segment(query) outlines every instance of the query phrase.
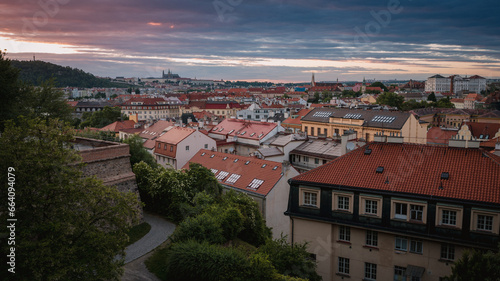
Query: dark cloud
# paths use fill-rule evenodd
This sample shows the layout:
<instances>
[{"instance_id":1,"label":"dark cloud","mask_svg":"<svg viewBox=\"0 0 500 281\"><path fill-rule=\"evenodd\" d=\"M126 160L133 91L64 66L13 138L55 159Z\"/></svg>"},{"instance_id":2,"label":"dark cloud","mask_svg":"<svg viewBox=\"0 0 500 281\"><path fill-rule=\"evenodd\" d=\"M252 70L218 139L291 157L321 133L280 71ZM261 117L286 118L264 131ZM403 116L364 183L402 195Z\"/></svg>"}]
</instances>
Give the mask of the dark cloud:
<instances>
[{"instance_id":1,"label":"dark cloud","mask_svg":"<svg viewBox=\"0 0 500 281\"><path fill-rule=\"evenodd\" d=\"M127 1L23 0L4 0L0 5L0 36L21 40L60 43L104 50L108 55L89 52L77 55L50 55L51 59L65 62L70 65L79 65L98 74L120 75L124 64L129 66L126 75L147 75L145 68L153 69L160 65L168 64L193 73L219 76L226 75L240 79L247 75L262 75L259 79L264 79L269 74L277 80L281 73L297 78L302 68L279 67L279 73L256 66L246 67L221 63L225 59L312 59L342 61L352 59L370 60L374 62L396 63L404 61L409 65L408 59L423 60L437 61L475 62L498 77L498 66L490 64L487 68L484 63L498 63L500 59L500 18L494 12L500 8L500 2L486 0L475 2L471 1L389 0L385 1L361 0L316 0L310 1L288 0L235 0L193 1L171 0ZM201 64L180 62L179 58L210 59ZM331 74L340 73L349 74L351 69L330 67ZM376 67L365 71L384 72ZM432 69L432 64L421 65Z\"/></svg>"}]
</instances>

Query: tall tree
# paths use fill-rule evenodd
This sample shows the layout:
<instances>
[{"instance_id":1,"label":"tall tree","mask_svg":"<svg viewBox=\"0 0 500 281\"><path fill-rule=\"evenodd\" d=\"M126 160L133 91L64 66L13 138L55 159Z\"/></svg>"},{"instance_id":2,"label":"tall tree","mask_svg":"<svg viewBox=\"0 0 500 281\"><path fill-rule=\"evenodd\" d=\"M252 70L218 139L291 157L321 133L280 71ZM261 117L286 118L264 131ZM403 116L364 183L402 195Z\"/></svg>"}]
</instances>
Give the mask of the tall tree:
<instances>
[{"instance_id":1,"label":"tall tree","mask_svg":"<svg viewBox=\"0 0 500 281\"><path fill-rule=\"evenodd\" d=\"M404 97L398 95L398 94L390 92L386 92L381 94L377 97L377 103L383 105L387 105L392 107L396 107L400 109L404 101Z\"/></svg>"},{"instance_id":2,"label":"tall tree","mask_svg":"<svg viewBox=\"0 0 500 281\"><path fill-rule=\"evenodd\" d=\"M113 107L105 106L102 111L88 112L84 112L83 117L84 121L80 125L81 129L82 128L90 127L101 128L108 125L121 119L125 120L128 118L121 113L121 107Z\"/></svg>"},{"instance_id":3,"label":"tall tree","mask_svg":"<svg viewBox=\"0 0 500 281\"><path fill-rule=\"evenodd\" d=\"M131 164L132 166L137 163L143 161L147 164L152 167L156 167L157 165L156 161L152 155L144 148L143 144L143 140L140 136L136 135L133 135L133 136L129 138L124 140L123 142L129 144L131 157L130 158Z\"/></svg>"},{"instance_id":4,"label":"tall tree","mask_svg":"<svg viewBox=\"0 0 500 281\"><path fill-rule=\"evenodd\" d=\"M500 280L500 252L498 251L500 248L500 244L499 247L495 252L491 251L484 252L473 249L473 250L466 250L461 258L452 265L452 274L445 279L449 281L467 281L472 280L495 281Z\"/></svg>"},{"instance_id":5,"label":"tall tree","mask_svg":"<svg viewBox=\"0 0 500 281\"><path fill-rule=\"evenodd\" d=\"M73 130L62 122L52 119L45 120L40 118L31 119L19 118L19 127L12 121L6 122L6 127L0 138L0 171L0 181L7 184L7 175L16 181L10 186L15 194L13 201L15 210L7 210L7 204L0 204L0 217L5 223L9 211L14 213L10 218L16 218L15 229L15 245L8 245L6 241L1 242L2 253L11 252L10 247L15 247L16 273L23 280L119 280L123 261L115 257L122 254L128 239L127 229L136 222L139 212L139 203L135 194L119 192L115 187L104 186L101 181L94 178L84 178L78 164L80 158L76 151L68 148L74 138ZM7 188L0 189L1 198L7 198ZM11 274L4 271L0 274ZM7 277L1 280L12 280Z\"/></svg>"},{"instance_id":6,"label":"tall tree","mask_svg":"<svg viewBox=\"0 0 500 281\"><path fill-rule=\"evenodd\" d=\"M434 92L431 92L427 98L427 100L433 102L437 102L437 100Z\"/></svg>"},{"instance_id":7,"label":"tall tree","mask_svg":"<svg viewBox=\"0 0 500 281\"><path fill-rule=\"evenodd\" d=\"M17 117L17 108L20 104L22 100L19 95L19 85L18 81L19 71L11 66L11 61L5 57L5 53L0 50L0 131L2 131L4 127L4 123L6 120L13 119Z\"/></svg>"},{"instance_id":8,"label":"tall tree","mask_svg":"<svg viewBox=\"0 0 500 281\"><path fill-rule=\"evenodd\" d=\"M388 90L386 86L381 82L378 81L373 83L368 87L379 87L385 91L383 92L387 92Z\"/></svg>"}]
</instances>

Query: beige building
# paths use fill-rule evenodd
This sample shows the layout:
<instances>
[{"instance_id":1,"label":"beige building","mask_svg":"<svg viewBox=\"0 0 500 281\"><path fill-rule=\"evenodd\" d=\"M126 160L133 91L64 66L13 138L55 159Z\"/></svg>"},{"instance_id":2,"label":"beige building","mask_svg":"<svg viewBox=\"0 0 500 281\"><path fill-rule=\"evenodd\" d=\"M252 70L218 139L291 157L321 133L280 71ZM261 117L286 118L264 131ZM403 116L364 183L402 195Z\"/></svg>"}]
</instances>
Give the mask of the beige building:
<instances>
[{"instance_id":1,"label":"beige building","mask_svg":"<svg viewBox=\"0 0 500 281\"><path fill-rule=\"evenodd\" d=\"M121 110L122 114L129 115L133 115L137 114L138 121L151 121L169 118L180 117L180 105L173 101L166 100L162 98L131 98L123 103L121 106Z\"/></svg>"},{"instance_id":2,"label":"beige building","mask_svg":"<svg viewBox=\"0 0 500 281\"><path fill-rule=\"evenodd\" d=\"M413 144L402 144L398 138L377 136L377 141L388 141L370 143L327 164L293 178L290 182L290 198L287 212L292 222L291 237L294 242L308 241L308 248L317 261L317 270L324 280L406 280L439 281L443 277L451 274L452 263L459 259L466 248L495 249L500 241L500 158L494 154L474 148L462 148L463 141L455 140L451 143L457 147L441 147Z\"/></svg>"},{"instance_id":3,"label":"beige building","mask_svg":"<svg viewBox=\"0 0 500 281\"><path fill-rule=\"evenodd\" d=\"M362 138L368 141L373 141L376 134L386 133L386 135L395 134L402 135L405 142L426 144L427 123L422 124L413 115L409 113L390 111L367 110L330 108L318 108L313 110L301 119L302 127L302 131L307 133L310 136L327 137L337 139L347 131L354 131L358 138Z\"/></svg>"}]
</instances>

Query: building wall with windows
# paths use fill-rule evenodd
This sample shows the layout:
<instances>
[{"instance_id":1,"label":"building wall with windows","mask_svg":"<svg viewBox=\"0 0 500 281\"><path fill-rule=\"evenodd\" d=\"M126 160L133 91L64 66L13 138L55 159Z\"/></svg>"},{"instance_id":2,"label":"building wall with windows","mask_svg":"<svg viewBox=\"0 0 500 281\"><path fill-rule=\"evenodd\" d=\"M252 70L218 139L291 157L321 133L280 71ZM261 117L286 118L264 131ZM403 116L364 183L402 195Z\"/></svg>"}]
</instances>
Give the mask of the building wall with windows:
<instances>
[{"instance_id":1,"label":"building wall with windows","mask_svg":"<svg viewBox=\"0 0 500 281\"><path fill-rule=\"evenodd\" d=\"M461 257L465 248L495 249L500 240L500 157L479 149L374 142L330 162L318 168L293 178L290 182L290 197L287 213L292 221L291 236L294 242L308 241L309 251L316 257L318 273L326 280L340 280L344 277L353 280L436 280L451 274L452 263Z\"/></svg>"}]
</instances>

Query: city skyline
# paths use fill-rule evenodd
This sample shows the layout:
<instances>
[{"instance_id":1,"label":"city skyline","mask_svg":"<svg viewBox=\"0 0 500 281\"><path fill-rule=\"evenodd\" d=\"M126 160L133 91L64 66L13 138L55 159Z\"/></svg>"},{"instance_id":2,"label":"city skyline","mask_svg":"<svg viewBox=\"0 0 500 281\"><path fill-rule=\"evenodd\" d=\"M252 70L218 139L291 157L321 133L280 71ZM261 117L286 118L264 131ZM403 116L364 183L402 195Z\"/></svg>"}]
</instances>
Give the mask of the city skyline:
<instances>
[{"instance_id":1,"label":"city skyline","mask_svg":"<svg viewBox=\"0 0 500 281\"><path fill-rule=\"evenodd\" d=\"M435 74L480 75L487 78L500 78L500 19L491 12L500 7L498 2L442 1L438 3L428 1L392 0L375 3L365 0L329 2L325 0L318 0L306 3L291 0L251 1L238 0L146 2L120 1L100 2L96 1L76 2L65 0L33 1L17 1L8 0L0 4L0 49L7 49L7 58L29 60L35 55L38 60L79 68L99 76L159 77L162 71L169 69L183 77L232 80L297 82L309 80L313 71L317 81L360 81L364 76L379 80L400 79L424 80Z\"/></svg>"}]
</instances>

